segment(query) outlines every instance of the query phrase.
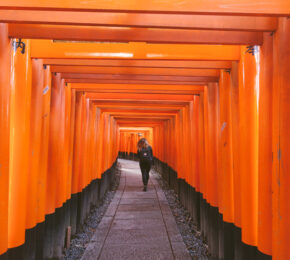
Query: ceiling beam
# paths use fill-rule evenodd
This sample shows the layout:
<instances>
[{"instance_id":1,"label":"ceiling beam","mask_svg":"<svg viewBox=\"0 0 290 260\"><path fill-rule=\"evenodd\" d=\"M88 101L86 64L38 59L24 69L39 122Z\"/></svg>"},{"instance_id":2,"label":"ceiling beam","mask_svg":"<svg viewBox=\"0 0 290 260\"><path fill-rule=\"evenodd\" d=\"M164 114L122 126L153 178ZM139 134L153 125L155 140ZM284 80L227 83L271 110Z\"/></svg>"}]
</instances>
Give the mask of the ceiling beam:
<instances>
[{"instance_id":1,"label":"ceiling beam","mask_svg":"<svg viewBox=\"0 0 290 260\"><path fill-rule=\"evenodd\" d=\"M188 61L184 60L182 61L176 60L172 61L168 60L153 60L155 61L147 60L104 60L74 59L44 59L42 64L51 65L56 65L69 66L67 65L76 66L83 66L106 67L115 67L121 69L122 67L127 68L171 68L186 69L184 68L191 69L222 69L231 68L232 64L230 61Z\"/></svg>"},{"instance_id":2,"label":"ceiling beam","mask_svg":"<svg viewBox=\"0 0 290 260\"><path fill-rule=\"evenodd\" d=\"M216 82L220 79L219 78L218 76L174 76L152 75L145 75L123 74L89 74L67 73L61 73L61 77L64 79L82 79L86 80L90 79L97 80L123 80L150 81L160 81L181 82Z\"/></svg>"},{"instance_id":3,"label":"ceiling beam","mask_svg":"<svg viewBox=\"0 0 290 260\"><path fill-rule=\"evenodd\" d=\"M135 27L148 28L194 29L197 30L219 30L242 31L264 31L268 32L275 31L277 27L277 17L260 17L238 16L199 15L167 14L137 13L124 13L102 12L88 12L58 11L24 10L0 10L0 22L18 23L25 24L39 24L70 25L93 26Z\"/></svg>"},{"instance_id":4,"label":"ceiling beam","mask_svg":"<svg viewBox=\"0 0 290 260\"><path fill-rule=\"evenodd\" d=\"M90 1L76 0L60 0L56 1L46 0L1 0L0 9L4 9L49 10L78 11L104 11L125 12L156 13L173 13L208 14L219 14L242 15L246 14L251 15L273 15L288 16L290 13L290 4L288 0L244 0L240 1L226 0L218 0L214 1L210 0L197 1L187 0L182 1L178 0L165 1L153 0L142 1L122 0L112 0L108 2L107 0Z\"/></svg>"},{"instance_id":5,"label":"ceiling beam","mask_svg":"<svg viewBox=\"0 0 290 260\"><path fill-rule=\"evenodd\" d=\"M159 75L190 76L213 76L217 77L220 75L220 71L217 69L190 69L168 68L145 68L111 67L95 67L89 66L91 67L79 66L59 66L51 66L51 72L69 73L86 74L116 74L120 75L124 74L139 75Z\"/></svg>"},{"instance_id":6,"label":"ceiling beam","mask_svg":"<svg viewBox=\"0 0 290 260\"><path fill-rule=\"evenodd\" d=\"M108 89L96 90L88 88L82 88L82 91L87 92L94 93L131 93L148 94L152 93L153 94L176 94L181 95L179 94L186 95L190 95L199 94L204 90L138 90L138 91L133 89L127 88L128 89L112 90Z\"/></svg>"},{"instance_id":7,"label":"ceiling beam","mask_svg":"<svg viewBox=\"0 0 290 260\"><path fill-rule=\"evenodd\" d=\"M185 95L165 94L167 95L161 94L154 94L150 93L150 94L130 93L131 94L123 93L86 93L86 98L92 100L96 99L97 100L107 99L112 100L151 100L149 101L157 100L186 101L192 101L194 96L195 95Z\"/></svg>"},{"instance_id":8,"label":"ceiling beam","mask_svg":"<svg viewBox=\"0 0 290 260\"><path fill-rule=\"evenodd\" d=\"M126 44L122 43L87 43L55 42L48 40L31 40L31 58L39 58L48 59L46 58L61 59L111 59L144 60L199 60L232 61L240 59L240 46L228 45L186 45L180 44L176 45L172 44L157 44L135 43L130 43Z\"/></svg>"},{"instance_id":9,"label":"ceiling beam","mask_svg":"<svg viewBox=\"0 0 290 260\"><path fill-rule=\"evenodd\" d=\"M118 27L103 27L81 26L50 25L22 24L9 24L9 30L8 35L12 38L39 39L67 40L74 41L89 41L112 42L137 42L183 44L205 44L246 45L261 45L263 41L263 32L250 32L228 31L197 30L155 29L140 28Z\"/></svg>"},{"instance_id":10,"label":"ceiling beam","mask_svg":"<svg viewBox=\"0 0 290 260\"><path fill-rule=\"evenodd\" d=\"M145 85L136 85L130 86L130 89L133 89L137 91L144 90L186 90L195 91L193 90L203 91L204 87L199 85L190 85L192 86L184 85L168 85L170 86L162 85L149 85L151 84ZM71 83L71 88L74 89L84 89L82 88L99 90L103 89L116 90L128 89L128 88L118 84L109 84L105 85L101 84L87 84L83 83L81 84L75 83Z\"/></svg>"},{"instance_id":11,"label":"ceiling beam","mask_svg":"<svg viewBox=\"0 0 290 260\"><path fill-rule=\"evenodd\" d=\"M81 83L104 84L119 84L132 85L130 84L137 85L149 85L147 84L156 85L201 85L203 86L208 84L209 83L208 81L192 82L185 82L165 81L160 81L162 80L156 81L132 80L109 80L89 79L65 79L65 82L68 83Z\"/></svg>"}]
</instances>

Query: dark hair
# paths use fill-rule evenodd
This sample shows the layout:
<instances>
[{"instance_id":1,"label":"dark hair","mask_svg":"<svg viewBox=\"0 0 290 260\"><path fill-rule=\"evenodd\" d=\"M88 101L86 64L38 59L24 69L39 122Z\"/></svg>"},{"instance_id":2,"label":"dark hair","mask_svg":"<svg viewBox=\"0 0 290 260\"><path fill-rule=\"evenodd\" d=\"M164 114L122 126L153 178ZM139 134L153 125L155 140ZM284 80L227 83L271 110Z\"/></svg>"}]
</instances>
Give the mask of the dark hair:
<instances>
[{"instance_id":1,"label":"dark hair","mask_svg":"<svg viewBox=\"0 0 290 260\"><path fill-rule=\"evenodd\" d=\"M141 150L142 148L146 148L150 145L149 144L146 138L142 138L138 141L137 146L138 150Z\"/></svg>"}]
</instances>

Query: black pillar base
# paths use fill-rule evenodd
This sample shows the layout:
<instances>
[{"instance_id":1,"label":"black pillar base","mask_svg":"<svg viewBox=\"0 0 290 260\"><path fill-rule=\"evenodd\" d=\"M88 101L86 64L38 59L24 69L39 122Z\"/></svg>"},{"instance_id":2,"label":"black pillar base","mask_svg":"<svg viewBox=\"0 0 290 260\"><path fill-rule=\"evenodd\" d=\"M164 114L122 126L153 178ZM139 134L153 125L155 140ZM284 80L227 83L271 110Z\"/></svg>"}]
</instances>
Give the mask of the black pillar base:
<instances>
[{"instance_id":1,"label":"black pillar base","mask_svg":"<svg viewBox=\"0 0 290 260\"><path fill-rule=\"evenodd\" d=\"M14 260L19 259L19 260L23 259L24 254L25 250L25 246L23 245L18 247L17 247L9 249L8 249L7 253L8 257L9 260Z\"/></svg>"},{"instance_id":2,"label":"black pillar base","mask_svg":"<svg viewBox=\"0 0 290 260\"><path fill-rule=\"evenodd\" d=\"M0 260L8 260L8 253L6 250L6 252L0 255Z\"/></svg>"}]
</instances>

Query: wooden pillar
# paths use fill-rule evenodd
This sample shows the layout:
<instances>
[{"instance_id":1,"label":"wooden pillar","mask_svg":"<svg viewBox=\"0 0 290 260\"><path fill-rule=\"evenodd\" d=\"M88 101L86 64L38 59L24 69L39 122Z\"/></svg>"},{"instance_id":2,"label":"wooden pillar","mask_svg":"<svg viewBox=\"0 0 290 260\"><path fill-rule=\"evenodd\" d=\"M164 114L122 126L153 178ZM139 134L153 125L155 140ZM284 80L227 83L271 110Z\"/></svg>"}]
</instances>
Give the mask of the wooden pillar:
<instances>
[{"instance_id":1,"label":"wooden pillar","mask_svg":"<svg viewBox=\"0 0 290 260\"><path fill-rule=\"evenodd\" d=\"M74 140L74 146L73 157L72 188L72 192L73 194L77 193L81 191L80 187L80 183L81 165L81 159L82 149L81 151L82 143L81 137L82 127L82 110L83 94L79 92L76 93L75 115L75 119Z\"/></svg>"},{"instance_id":2,"label":"wooden pillar","mask_svg":"<svg viewBox=\"0 0 290 260\"><path fill-rule=\"evenodd\" d=\"M39 223L45 221L45 214L47 213L46 209L46 203L47 205L46 198L47 179L48 159L48 150L49 136L50 114L51 90L51 76L50 67L46 66L44 69L44 75L42 91L43 99L42 103L41 116L41 134L40 155L41 153L39 164L40 166L38 176L38 188L37 195L38 199L37 216L37 220Z\"/></svg>"},{"instance_id":3,"label":"wooden pillar","mask_svg":"<svg viewBox=\"0 0 290 260\"><path fill-rule=\"evenodd\" d=\"M8 225L9 239L9 248L16 247L22 245L25 241L26 204L28 180L29 143L30 135L30 120L31 98L31 69L30 48L30 44L29 40L24 40L25 48L25 53L23 54L20 48L13 50L11 68L11 100L10 133L10 146L9 179L9 221Z\"/></svg>"},{"instance_id":4,"label":"wooden pillar","mask_svg":"<svg viewBox=\"0 0 290 260\"><path fill-rule=\"evenodd\" d=\"M62 95L61 82L60 75L52 74L51 95L50 118L49 140L48 159L48 174L49 178L47 178L47 198L46 202L47 208L47 214L55 213L55 207L61 207L65 196L62 189L64 185L62 166L63 153L62 128L63 119L61 114L62 108Z\"/></svg>"},{"instance_id":5,"label":"wooden pillar","mask_svg":"<svg viewBox=\"0 0 290 260\"><path fill-rule=\"evenodd\" d=\"M242 196L241 200L242 226L242 241L246 244L253 246L257 245L258 195L258 132L258 112L259 90L259 47L253 47L254 49L247 51L247 47L241 47L241 56L239 72L239 87L240 119L240 165L241 187L241 192ZM249 53L254 50L254 54Z\"/></svg>"},{"instance_id":6,"label":"wooden pillar","mask_svg":"<svg viewBox=\"0 0 290 260\"><path fill-rule=\"evenodd\" d=\"M63 164L64 170L63 170L66 175L65 188L66 189L65 194L65 201L71 198L72 173L72 152L73 148L72 143L74 117L74 110L75 106L74 99L74 93L71 88L71 84L67 83L66 83L64 87L64 94L63 92L64 98L64 137L63 135L64 141L63 140L64 149L63 151L64 155Z\"/></svg>"},{"instance_id":7,"label":"wooden pillar","mask_svg":"<svg viewBox=\"0 0 290 260\"><path fill-rule=\"evenodd\" d=\"M44 77L42 60L38 60L32 59L32 82L31 101L30 128L29 157L28 170L29 188L27 191L27 203L26 228L29 229L33 228L37 222L37 213L39 205L38 202L38 175L40 172L40 161L41 135L42 107L43 87L43 83Z\"/></svg>"},{"instance_id":8,"label":"wooden pillar","mask_svg":"<svg viewBox=\"0 0 290 260\"><path fill-rule=\"evenodd\" d=\"M0 134L0 179L0 213L0 255L7 251L8 245L8 197L9 175L9 150L10 128L10 74L11 46L10 41L8 37L8 24L0 24Z\"/></svg>"},{"instance_id":9,"label":"wooden pillar","mask_svg":"<svg viewBox=\"0 0 290 260\"><path fill-rule=\"evenodd\" d=\"M290 242L289 238L290 228L289 222L290 216L290 205L289 201L290 195L289 189L290 185L290 162L289 158L290 152L290 140L289 136L290 122L289 118L290 110L290 90L289 86L290 78L289 68L290 60L290 47L289 43L290 39L290 20L286 18L279 18L279 23L278 28L274 35L274 54L273 58L274 62L273 71L274 69L273 88L273 115L272 113L273 122L273 174L272 178L273 196L273 259L290 259Z\"/></svg>"},{"instance_id":10,"label":"wooden pillar","mask_svg":"<svg viewBox=\"0 0 290 260\"><path fill-rule=\"evenodd\" d=\"M273 77L273 36L269 33L264 33L264 39L263 44L261 47L261 58L260 67L261 71L260 78L259 107L259 165L258 188L258 249L265 254L272 255L272 173L271 175L272 169L272 99Z\"/></svg>"},{"instance_id":11,"label":"wooden pillar","mask_svg":"<svg viewBox=\"0 0 290 260\"><path fill-rule=\"evenodd\" d=\"M241 228L241 187L240 164L240 132L239 134L240 129L239 126L240 122L239 117L240 119L239 110L239 63L235 61L236 62L232 62L231 77L231 109L232 131L232 141L233 163L233 171L234 193L234 222L237 227Z\"/></svg>"},{"instance_id":12,"label":"wooden pillar","mask_svg":"<svg viewBox=\"0 0 290 260\"><path fill-rule=\"evenodd\" d=\"M232 141L232 128L231 105L231 85L230 74L223 70L220 75L219 88L219 110L220 114L219 119L218 135L220 139L219 142L219 157L220 165L218 170L219 182L222 185L219 185L219 205L220 209L223 214L223 220L229 223L234 223L234 195L233 164Z\"/></svg>"},{"instance_id":13,"label":"wooden pillar","mask_svg":"<svg viewBox=\"0 0 290 260\"><path fill-rule=\"evenodd\" d=\"M218 208L218 200L219 202L218 193L218 185L219 179L217 174L218 160L218 119L219 111L218 106L219 92L217 83L209 83L208 86L207 95L208 99L207 102L208 102L207 106L208 114L204 116L208 116L208 154L207 161L208 165L207 170L207 182L208 200L211 205Z\"/></svg>"}]
</instances>

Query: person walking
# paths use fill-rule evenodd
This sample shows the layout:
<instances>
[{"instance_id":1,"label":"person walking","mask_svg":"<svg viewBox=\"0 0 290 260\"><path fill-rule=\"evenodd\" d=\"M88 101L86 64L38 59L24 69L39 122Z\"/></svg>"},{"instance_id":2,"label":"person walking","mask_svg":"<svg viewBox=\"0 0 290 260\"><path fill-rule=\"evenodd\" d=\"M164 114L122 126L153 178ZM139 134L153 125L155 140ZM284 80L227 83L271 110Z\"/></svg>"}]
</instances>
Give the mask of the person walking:
<instances>
[{"instance_id":1,"label":"person walking","mask_svg":"<svg viewBox=\"0 0 290 260\"><path fill-rule=\"evenodd\" d=\"M137 146L138 152L137 150L137 155L139 158L139 163L142 174L142 179L144 186L144 187L143 191L147 191L147 186L149 179L149 172L153 164L153 153L152 148L149 144L147 140L144 138L143 138L139 140Z\"/></svg>"}]
</instances>

